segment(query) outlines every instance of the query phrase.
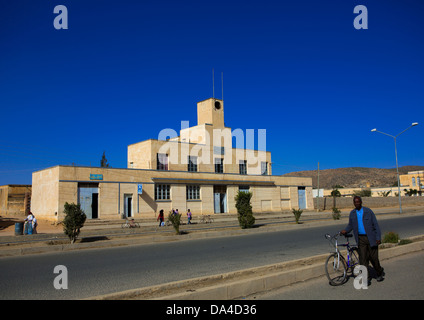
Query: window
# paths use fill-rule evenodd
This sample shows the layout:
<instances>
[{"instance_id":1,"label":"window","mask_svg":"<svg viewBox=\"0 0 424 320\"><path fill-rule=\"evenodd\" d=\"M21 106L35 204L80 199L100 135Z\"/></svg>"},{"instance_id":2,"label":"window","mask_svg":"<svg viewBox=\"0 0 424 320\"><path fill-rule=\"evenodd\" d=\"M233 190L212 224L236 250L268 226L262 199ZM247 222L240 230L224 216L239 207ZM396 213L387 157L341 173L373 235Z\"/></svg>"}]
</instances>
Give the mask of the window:
<instances>
[{"instance_id":1,"label":"window","mask_svg":"<svg viewBox=\"0 0 424 320\"><path fill-rule=\"evenodd\" d=\"M216 158L214 159L215 167L215 173L223 173L223 158Z\"/></svg>"},{"instance_id":2,"label":"window","mask_svg":"<svg viewBox=\"0 0 424 320\"><path fill-rule=\"evenodd\" d=\"M264 175L268 175L268 163L266 162L261 162L261 174Z\"/></svg>"},{"instance_id":3,"label":"window","mask_svg":"<svg viewBox=\"0 0 424 320\"><path fill-rule=\"evenodd\" d=\"M187 185L186 188L186 199L189 200L200 200L200 186L196 185Z\"/></svg>"},{"instance_id":4,"label":"window","mask_svg":"<svg viewBox=\"0 0 424 320\"><path fill-rule=\"evenodd\" d=\"M247 161L245 160L240 160L239 163L239 173L243 175L246 175L247 173Z\"/></svg>"},{"instance_id":5,"label":"window","mask_svg":"<svg viewBox=\"0 0 424 320\"><path fill-rule=\"evenodd\" d=\"M243 192L248 193L250 192L250 187L248 186L239 186L239 192Z\"/></svg>"},{"instance_id":6,"label":"window","mask_svg":"<svg viewBox=\"0 0 424 320\"><path fill-rule=\"evenodd\" d=\"M412 186L416 186L415 177L412 177Z\"/></svg>"},{"instance_id":7,"label":"window","mask_svg":"<svg viewBox=\"0 0 424 320\"><path fill-rule=\"evenodd\" d=\"M213 149L213 153L217 155L225 155L225 147L220 147L214 146Z\"/></svg>"},{"instance_id":8,"label":"window","mask_svg":"<svg viewBox=\"0 0 424 320\"><path fill-rule=\"evenodd\" d=\"M162 154L158 153L157 156L157 170L163 170L167 171L168 169L168 155L166 154Z\"/></svg>"},{"instance_id":9,"label":"window","mask_svg":"<svg viewBox=\"0 0 424 320\"><path fill-rule=\"evenodd\" d=\"M195 156L188 156L188 171L191 172L197 172L197 157Z\"/></svg>"},{"instance_id":10,"label":"window","mask_svg":"<svg viewBox=\"0 0 424 320\"><path fill-rule=\"evenodd\" d=\"M159 184L155 185L155 200L170 200L170 185L162 184Z\"/></svg>"}]
</instances>

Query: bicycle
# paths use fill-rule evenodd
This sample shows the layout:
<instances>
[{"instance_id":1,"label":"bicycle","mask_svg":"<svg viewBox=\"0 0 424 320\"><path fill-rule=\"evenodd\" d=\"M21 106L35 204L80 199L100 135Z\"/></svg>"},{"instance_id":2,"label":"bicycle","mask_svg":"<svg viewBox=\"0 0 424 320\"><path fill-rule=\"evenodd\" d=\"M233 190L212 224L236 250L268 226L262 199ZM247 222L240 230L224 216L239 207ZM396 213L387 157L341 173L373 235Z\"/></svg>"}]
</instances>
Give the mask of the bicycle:
<instances>
[{"instance_id":1,"label":"bicycle","mask_svg":"<svg viewBox=\"0 0 424 320\"><path fill-rule=\"evenodd\" d=\"M214 221L213 217L212 219L210 215L202 215L202 217L200 221L200 223L213 223Z\"/></svg>"},{"instance_id":2,"label":"bicycle","mask_svg":"<svg viewBox=\"0 0 424 320\"><path fill-rule=\"evenodd\" d=\"M121 228L140 228L140 227L139 223L135 222L134 219L130 220L126 219L126 220L121 226Z\"/></svg>"},{"instance_id":3,"label":"bicycle","mask_svg":"<svg viewBox=\"0 0 424 320\"><path fill-rule=\"evenodd\" d=\"M344 236L346 239L346 243L342 244L338 244L338 238L342 233L338 233L333 236L326 234L325 236L335 248L335 252L331 253L327 259L325 263L325 271L330 285L337 286L344 284L348 279L348 271L353 275L353 271L356 266L359 265L359 258L358 247L349 245L349 238L353 236L352 234L345 234ZM346 247L347 259L343 256L338 247L341 246Z\"/></svg>"}]
</instances>

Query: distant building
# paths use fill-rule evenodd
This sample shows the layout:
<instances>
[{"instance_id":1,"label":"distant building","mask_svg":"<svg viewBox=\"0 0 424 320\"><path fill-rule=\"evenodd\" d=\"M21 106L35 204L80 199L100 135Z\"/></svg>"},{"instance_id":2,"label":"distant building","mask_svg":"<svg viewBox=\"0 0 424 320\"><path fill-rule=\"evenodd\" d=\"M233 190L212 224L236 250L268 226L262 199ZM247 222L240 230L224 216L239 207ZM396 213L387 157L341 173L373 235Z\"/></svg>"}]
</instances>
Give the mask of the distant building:
<instances>
[{"instance_id":1,"label":"distant building","mask_svg":"<svg viewBox=\"0 0 424 320\"><path fill-rule=\"evenodd\" d=\"M414 189L421 193L424 189L424 171L411 171L407 173L409 174L399 176L401 187L409 189Z\"/></svg>"},{"instance_id":2,"label":"distant building","mask_svg":"<svg viewBox=\"0 0 424 320\"><path fill-rule=\"evenodd\" d=\"M170 138L166 130L161 130L162 139L152 139L129 145L127 151L128 169L89 167L57 166L34 172L32 178L32 202L31 209L36 216L59 220L63 218L64 203L79 203L89 218L114 219L125 217L154 217L162 208L166 213L172 209L178 209L181 214L190 208L194 215L228 213L236 213L235 196L239 191L252 192L252 206L254 212L282 211L294 208L313 209L312 178L272 176L271 152L245 149L244 144L238 143L245 137L241 129L232 130L224 125L224 106L222 100L211 98L197 103L198 124L190 128L183 122L179 137ZM236 147L232 146L235 137Z\"/></svg>"},{"instance_id":3,"label":"distant building","mask_svg":"<svg viewBox=\"0 0 424 320\"><path fill-rule=\"evenodd\" d=\"M28 213L30 207L31 197L31 185L16 185L6 185L0 186L0 215L5 216L22 216Z\"/></svg>"}]
</instances>

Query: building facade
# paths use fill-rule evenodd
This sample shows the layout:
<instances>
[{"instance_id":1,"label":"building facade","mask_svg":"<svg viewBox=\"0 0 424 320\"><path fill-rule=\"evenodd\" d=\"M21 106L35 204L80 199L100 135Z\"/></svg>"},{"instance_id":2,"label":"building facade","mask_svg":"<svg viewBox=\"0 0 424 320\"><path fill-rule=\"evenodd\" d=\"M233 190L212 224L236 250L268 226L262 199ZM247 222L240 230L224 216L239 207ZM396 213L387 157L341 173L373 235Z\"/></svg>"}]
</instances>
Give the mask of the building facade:
<instances>
[{"instance_id":1,"label":"building facade","mask_svg":"<svg viewBox=\"0 0 424 320\"><path fill-rule=\"evenodd\" d=\"M57 166L39 171L33 173L31 209L36 216L58 220L63 218L64 203L79 203L89 219L106 219L155 217L161 208L166 212L177 208L181 214L189 209L195 214L207 214L236 213L235 196L239 191L252 192L252 206L254 212L264 212L288 210L294 208L313 209L312 178L272 176L271 152L244 148L248 134L239 129L233 130L224 124L224 106L222 100L212 98L197 103L198 124L190 128L184 121L178 137L171 137L169 130L162 130L158 139L151 139L129 145L127 151L128 167L124 169L65 166ZM237 145L233 148L233 139Z\"/></svg>"},{"instance_id":2,"label":"building facade","mask_svg":"<svg viewBox=\"0 0 424 320\"><path fill-rule=\"evenodd\" d=\"M421 195L423 190L424 190L424 171L420 170L422 171L412 171L408 172L408 174L399 176L401 186L403 189L407 187L407 188L415 190Z\"/></svg>"}]
</instances>

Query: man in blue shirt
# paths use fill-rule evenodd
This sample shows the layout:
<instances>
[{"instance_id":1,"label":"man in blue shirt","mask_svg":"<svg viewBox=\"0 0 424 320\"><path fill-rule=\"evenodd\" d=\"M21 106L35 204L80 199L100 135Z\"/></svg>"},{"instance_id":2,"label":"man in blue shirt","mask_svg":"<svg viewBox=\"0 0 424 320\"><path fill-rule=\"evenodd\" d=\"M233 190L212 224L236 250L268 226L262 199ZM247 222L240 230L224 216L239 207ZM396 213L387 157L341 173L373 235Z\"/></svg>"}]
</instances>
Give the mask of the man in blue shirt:
<instances>
[{"instance_id":1,"label":"man in blue shirt","mask_svg":"<svg viewBox=\"0 0 424 320\"><path fill-rule=\"evenodd\" d=\"M354 236L358 245L359 259L359 264L368 267L370 261L373 266L377 274L376 280L379 282L384 280L384 269L381 267L378 256L378 246L381 242L381 232L377 221L375 215L372 210L366 207L362 207L362 198L356 195L353 200L355 207L350 213L349 218L349 223L344 230L341 231L342 235L353 231Z\"/></svg>"}]
</instances>

